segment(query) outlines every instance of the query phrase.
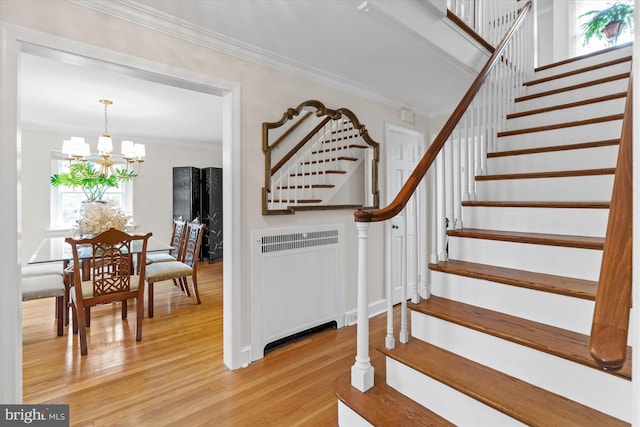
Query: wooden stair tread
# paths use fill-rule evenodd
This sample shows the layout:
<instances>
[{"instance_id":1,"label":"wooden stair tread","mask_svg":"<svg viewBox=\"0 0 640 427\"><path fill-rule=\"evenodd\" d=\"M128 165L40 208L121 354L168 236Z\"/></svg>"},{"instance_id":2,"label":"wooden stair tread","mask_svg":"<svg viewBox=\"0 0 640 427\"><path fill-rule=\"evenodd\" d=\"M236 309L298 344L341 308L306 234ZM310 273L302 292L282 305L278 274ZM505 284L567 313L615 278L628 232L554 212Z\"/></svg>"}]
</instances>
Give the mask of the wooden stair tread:
<instances>
[{"instance_id":1,"label":"wooden stair tread","mask_svg":"<svg viewBox=\"0 0 640 427\"><path fill-rule=\"evenodd\" d=\"M528 81L523 83L523 86L532 86L550 81L575 75L623 63L632 61L632 56L626 56L624 57L618 58L596 64L576 69L561 73L546 77Z\"/></svg>"},{"instance_id":2,"label":"wooden stair tread","mask_svg":"<svg viewBox=\"0 0 640 427\"><path fill-rule=\"evenodd\" d=\"M610 209L610 202L594 201L584 201L580 202L566 201L567 202L559 201L463 201L461 206L476 207L499 207L536 208L565 208L588 209Z\"/></svg>"},{"instance_id":3,"label":"wooden stair tread","mask_svg":"<svg viewBox=\"0 0 640 427\"><path fill-rule=\"evenodd\" d=\"M417 304L411 303L407 304L412 310L450 322L506 340L587 366L603 372L627 379L631 379L631 347L627 347L627 355L625 363L619 371L607 371L600 367L591 356L589 352L589 336L537 322L435 296L429 298Z\"/></svg>"},{"instance_id":4,"label":"wooden stair tread","mask_svg":"<svg viewBox=\"0 0 640 427\"><path fill-rule=\"evenodd\" d=\"M381 427L397 427L400 420L412 426L436 427L455 426L453 424L407 397L386 384L384 375L376 370L374 374L374 387L363 393L351 386L350 376L349 372L341 375L335 380L334 389L339 400L352 409L374 426Z\"/></svg>"},{"instance_id":5,"label":"wooden stair tread","mask_svg":"<svg viewBox=\"0 0 640 427\"><path fill-rule=\"evenodd\" d=\"M545 292L594 301L595 301L598 282L594 281L528 271L451 259L436 264L430 263L429 268L434 271L480 279Z\"/></svg>"},{"instance_id":6,"label":"wooden stair tread","mask_svg":"<svg viewBox=\"0 0 640 427\"><path fill-rule=\"evenodd\" d=\"M618 145L620 142L620 138L614 139L595 141L583 143L569 144L552 146L538 147L525 149L509 150L487 153L487 158L493 158L509 156L535 154L540 153L562 151L595 148L613 145Z\"/></svg>"},{"instance_id":7,"label":"wooden stair tread","mask_svg":"<svg viewBox=\"0 0 640 427\"><path fill-rule=\"evenodd\" d=\"M588 119L541 126L498 132L496 136L502 137L532 133L559 129L601 123L618 120L622 120L624 114L616 114Z\"/></svg>"},{"instance_id":8,"label":"wooden stair tread","mask_svg":"<svg viewBox=\"0 0 640 427\"><path fill-rule=\"evenodd\" d=\"M622 79L629 78L630 73L622 73L615 75L602 78L578 84L555 89L523 96L515 98L514 102L521 102L542 97L553 95L560 93L567 92L587 87L610 82Z\"/></svg>"},{"instance_id":9,"label":"wooden stair tread","mask_svg":"<svg viewBox=\"0 0 640 427\"><path fill-rule=\"evenodd\" d=\"M600 237L566 235L539 233L535 233L495 230L466 228L459 230L448 230L447 235L453 237L473 238L490 240L505 241L519 243L535 244L553 246L581 248L586 249L602 250L604 245L604 238Z\"/></svg>"},{"instance_id":10,"label":"wooden stair tread","mask_svg":"<svg viewBox=\"0 0 640 427\"><path fill-rule=\"evenodd\" d=\"M627 93L625 92L621 92L612 94L564 104L559 104L552 106L514 113L509 114L505 117L508 119L512 119L559 110L577 107L621 98L625 98Z\"/></svg>"},{"instance_id":11,"label":"wooden stair tread","mask_svg":"<svg viewBox=\"0 0 640 427\"><path fill-rule=\"evenodd\" d=\"M350 149L353 148L362 149L366 149L367 147L366 145L358 144L350 144L350 145L342 147L336 147L327 149L312 151L311 154L319 154L328 152L332 152L340 150Z\"/></svg>"},{"instance_id":12,"label":"wooden stair tread","mask_svg":"<svg viewBox=\"0 0 640 427\"><path fill-rule=\"evenodd\" d=\"M615 168L601 168L599 169L571 170L520 173L499 174L479 175L474 180L479 181L505 180L524 179L553 178L588 176L615 175Z\"/></svg>"},{"instance_id":13,"label":"wooden stair tread","mask_svg":"<svg viewBox=\"0 0 640 427\"><path fill-rule=\"evenodd\" d=\"M334 158L317 160L302 162L299 164L306 165L324 163L332 162L337 161L343 160L346 161L356 161L359 159L355 157L342 156L341 156Z\"/></svg>"},{"instance_id":14,"label":"wooden stair tread","mask_svg":"<svg viewBox=\"0 0 640 427\"><path fill-rule=\"evenodd\" d=\"M305 204L316 203L320 203L323 201L320 199L300 199L296 200L278 199L272 199L274 200L269 200L270 203L300 203Z\"/></svg>"},{"instance_id":15,"label":"wooden stair tread","mask_svg":"<svg viewBox=\"0 0 640 427\"><path fill-rule=\"evenodd\" d=\"M290 174L290 176L307 176L311 175L328 174L344 174L348 173L346 171L338 170L327 170L325 171L307 172Z\"/></svg>"},{"instance_id":16,"label":"wooden stair tread","mask_svg":"<svg viewBox=\"0 0 640 427\"><path fill-rule=\"evenodd\" d=\"M328 184L313 184L311 185L300 185L282 186L278 186L277 189L303 189L328 188L334 188L335 186L336 185Z\"/></svg>"},{"instance_id":17,"label":"wooden stair tread","mask_svg":"<svg viewBox=\"0 0 640 427\"><path fill-rule=\"evenodd\" d=\"M418 340L412 340L408 344L400 345L391 351L384 348L378 349L384 354L444 384L516 419L528 425L537 426L545 426L582 427L590 425L595 426L629 426L625 422L530 384L464 358L440 348Z\"/></svg>"},{"instance_id":18,"label":"wooden stair tread","mask_svg":"<svg viewBox=\"0 0 640 427\"><path fill-rule=\"evenodd\" d=\"M548 64L542 66L536 67L534 71L537 72L563 65L570 63L579 61L583 59L600 55L605 53L624 48L631 46L633 42L628 42L626 43L610 47L593 52L591 52L578 56L573 57Z\"/></svg>"}]
</instances>

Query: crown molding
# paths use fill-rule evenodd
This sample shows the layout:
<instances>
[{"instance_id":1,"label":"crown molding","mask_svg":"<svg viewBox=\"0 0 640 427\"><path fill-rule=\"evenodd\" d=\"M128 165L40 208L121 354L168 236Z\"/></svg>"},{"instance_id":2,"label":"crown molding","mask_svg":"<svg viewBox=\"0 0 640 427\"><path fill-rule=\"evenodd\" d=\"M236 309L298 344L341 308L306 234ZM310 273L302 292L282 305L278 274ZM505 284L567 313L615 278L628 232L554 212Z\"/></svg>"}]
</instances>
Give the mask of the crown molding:
<instances>
[{"instance_id":1,"label":"crown molding","mask_svg":"<svg viewBox=\"0 0 640 427\"><path fill-rule=\"evenodd\" d=\"M165 34L263 66L353 94L386 105L397 108L410 108L418 114L424 115L428 113L415 106L408 106L403 102L380 95L372 88L305 64L229 37L214 31L209 30L142 4L129 0L111 0L107 1L85 0L68 0L73 3Z\"/></svg>"}]
</instances>

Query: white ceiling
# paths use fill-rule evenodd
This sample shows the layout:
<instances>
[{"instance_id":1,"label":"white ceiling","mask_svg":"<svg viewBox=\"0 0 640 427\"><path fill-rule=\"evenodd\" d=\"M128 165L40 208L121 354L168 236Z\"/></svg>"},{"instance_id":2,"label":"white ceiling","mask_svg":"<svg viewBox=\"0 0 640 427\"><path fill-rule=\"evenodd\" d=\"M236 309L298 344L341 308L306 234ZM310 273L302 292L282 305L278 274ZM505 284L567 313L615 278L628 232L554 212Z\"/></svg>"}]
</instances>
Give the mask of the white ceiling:
<instances>
[{"instance_id":1,"label":"white ceiling","mask_svg":"<svg viewBox=\"0 0 640 427\"><path fill-rule=\"evenodd\" d=\"M434 28L443 21L429 4L430 0L370 0L366 6L359 0L71 0L76 3L165 31L262 64L319 81L399 107L408 108L423 114L455 105L472 79L472 65L453 59L447 52L448 46L438 46L426 39L423 29ZM53 55L23 54L21 73L21 123L24 128L41 129L65 133L101 134L103 130L103 107L97 100L107 97L115 103L109 107L109 130L114 139L159 138L163 140L191 142L221 143L220 97L141 79L124 70Z\"/></svg>"}]
</instances>

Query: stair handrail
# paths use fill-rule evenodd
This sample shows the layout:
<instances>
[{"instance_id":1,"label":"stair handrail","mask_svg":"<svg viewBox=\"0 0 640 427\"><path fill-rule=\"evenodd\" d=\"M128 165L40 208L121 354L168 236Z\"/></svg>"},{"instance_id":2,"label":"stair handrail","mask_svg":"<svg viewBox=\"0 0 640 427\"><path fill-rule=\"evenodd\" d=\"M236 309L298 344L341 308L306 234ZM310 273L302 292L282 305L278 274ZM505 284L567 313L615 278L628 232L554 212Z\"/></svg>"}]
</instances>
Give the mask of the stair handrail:
<instances>
[{"instance_id":1,"label":"stair handrail","mask_svg":"<svg viewBox=\"0 0 640 427\"><path fill-rule=\"evenodd\" d=\"M282 158L276 165L272 167L271 171L271 175L273 175L283 166L311 140L327 123L334 119L330 118L332 117L327 116L314 128L303 137L290 151L285 154Z\"/></svg>"},{"instance_id":2,"label":"stair handrail","mask_svg":"<svg viewBox=\"0 0 640 427\"><path fill-rule=\"evenodd\" d=\"M629 325L629 315L632 303L632 239L633 207L633 173L632 168L633 122L632 79L630 76L628 88L620 142L606 234L589 344L589 349L592 356L605 370L619 370L626 360Z\"/></svg>"},{"instance_id":3,"label":"stair handrail","mask_svg":"<svg viewBox=\"0 0 640 427\"><path fill-rule=\"evenodd\" d=\"M493 76L492 70L501 61L511 66L506 57L507 49L525 21L532 7L532 0L528 0L520 9L508 30L443 127L425 153L392 202L384 208L372 210L361 210L354 212L358 241L357 323L357 346L355 362L351 369L351 385L363 393L374 386L374 369L370 362L369 351L368 251L367 247L370 223L388 220L402 212L435 160L443 158L440 154L459 123L471 107L475 97L483 89L488 78ZM390 281L387 284L387 329L386 346L391 349L395 344L393 333L393 322L392 291ZM402 289L403 295L402 300L400 342L408 342L406 314L406 285ZM509 94L513 92L511 87L507 87L503 92ZM501 113L493 117L502 117L503 109L495 108ZM474 176L469 171L468 176ZM441 216L438 212L437 217Z\"/></svg>"},{"instance_id":4,"label":"stair handrail","mask_svg":"<svg viewBox=\"0 0 640 427\"><path fill-rule=\"evenodd\" d=\"M501 60L502 56L510 41L524 21L532 5L532 0L528 0L523 6L514 22L472 84L463 97L414 170L392 202L387 206L380 209L354 212L355 222L377 222L387 220L399 214L404 208L432 164L469 106L496 64Z\"/></svg>"}]
</instances>

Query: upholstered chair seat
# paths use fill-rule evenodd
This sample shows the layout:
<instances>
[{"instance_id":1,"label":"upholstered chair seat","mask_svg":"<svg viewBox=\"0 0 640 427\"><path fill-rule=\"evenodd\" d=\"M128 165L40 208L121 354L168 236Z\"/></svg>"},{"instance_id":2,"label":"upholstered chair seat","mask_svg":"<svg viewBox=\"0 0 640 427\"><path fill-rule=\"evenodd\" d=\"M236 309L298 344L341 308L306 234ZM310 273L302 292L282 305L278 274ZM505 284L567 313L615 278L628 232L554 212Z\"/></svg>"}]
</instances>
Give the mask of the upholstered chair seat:
<instances>
[{"instance_id":1,"label":"upholstered chair seat","mask_svg":"<svg viewBox=\"0 0 640 427\"><path fill-rule=\"evenodd\" d=\"M66 300L66 290L62 274L49 274L45 275L22 276L22 301L26 301L43 298L56 297L57 336L62 336L64 324L64 311Z\"/></svg>"}]
</instances>

